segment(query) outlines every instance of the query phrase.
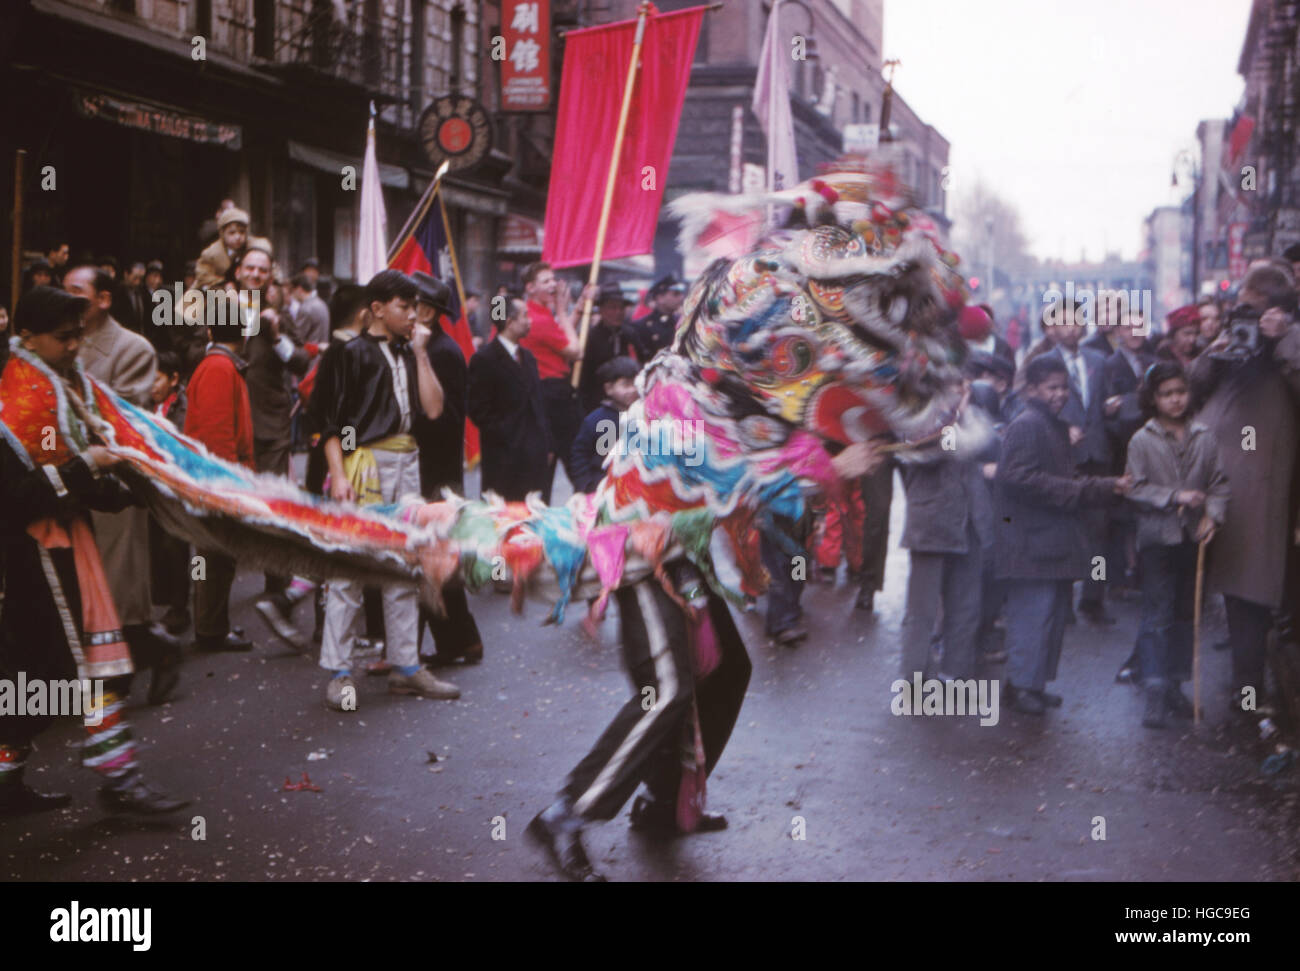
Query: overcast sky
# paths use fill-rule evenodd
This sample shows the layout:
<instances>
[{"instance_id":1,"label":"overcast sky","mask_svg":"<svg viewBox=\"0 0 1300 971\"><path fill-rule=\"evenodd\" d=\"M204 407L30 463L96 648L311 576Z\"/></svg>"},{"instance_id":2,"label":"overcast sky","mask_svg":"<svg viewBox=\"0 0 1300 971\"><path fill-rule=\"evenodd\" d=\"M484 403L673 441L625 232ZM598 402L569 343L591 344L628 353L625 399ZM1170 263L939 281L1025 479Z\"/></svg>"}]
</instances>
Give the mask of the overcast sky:
<instances>
[{"instance_id":1,"label":"overcast sky","mask_svg":"<svg viewBox=\"0 0 1300 971\"><path fill-rule=\"evenodd\" d=\"M902 59L894 80L900 94L950 141L952 172L949 213L954 216L963 181L981 177L1019 209L1032 252L1040 257L1100 259L1105 248L1137 256L1142 219L1156 206L1175 203L1183 196L1169 187L1173 160L1179 149L1195 147L1195 127L1201 119L1229 116L1243 93L1243 80L1236 72L1251 0L1089 0L1067 3L1056 0L885 0L884 57Z\"/></svg>"}]
</instances>

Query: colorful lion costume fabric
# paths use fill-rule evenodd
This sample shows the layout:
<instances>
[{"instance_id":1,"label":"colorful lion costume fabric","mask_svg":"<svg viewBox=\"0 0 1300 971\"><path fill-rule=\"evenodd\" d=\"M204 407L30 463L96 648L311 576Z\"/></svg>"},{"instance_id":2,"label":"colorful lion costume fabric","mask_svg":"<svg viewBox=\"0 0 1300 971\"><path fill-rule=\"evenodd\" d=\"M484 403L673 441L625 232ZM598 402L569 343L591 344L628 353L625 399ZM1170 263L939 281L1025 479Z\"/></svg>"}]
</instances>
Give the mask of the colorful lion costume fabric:
<instances>
[{"instance_id":1,"label":"colorful lion costume fabric","mask_svg":"<svg viewBox=\"0 0 1300 971\"><path fill-rule=\"evenodd\" d=\"M215 458L167 424L95 385L97 431L128 463L124 473L166 528L202 547L224 549L249 566L320 577L342 576L373 582L419 582L425 601L438 610L442 585L459 581L474 589L506 574L513 578L516 608L530 588L554 603L547 622L561 622L573 597L593 597L597 616L613 588L655 574L676 599L663 566L685 554L717 592L737 600L714 571L709 545L719 527L729 536L747 589L761 589L765 582L753 539L757 530L790 547L774 518L800 519L809 492L837 493L830 450L887 434L903 462L933 458L941 431L955 427L960 447L980 448L985 438L978 423L959 413L962 344L952 324L963 301L955 257L941 247L934 223L912 204L886 164L863 160L788 191L763 196L687 196L673 206L683 223L683 247L718 255L688 293L675 343L649 363L637 380L641 394L610 441L605 476L593 495L576 495L563 507L452 497L429 504L415 496L393 506L359 508L308 495L279 478L257 475ZM771 211L791 213L783 229L766 228Z\"/></svg>"}]
</instances>

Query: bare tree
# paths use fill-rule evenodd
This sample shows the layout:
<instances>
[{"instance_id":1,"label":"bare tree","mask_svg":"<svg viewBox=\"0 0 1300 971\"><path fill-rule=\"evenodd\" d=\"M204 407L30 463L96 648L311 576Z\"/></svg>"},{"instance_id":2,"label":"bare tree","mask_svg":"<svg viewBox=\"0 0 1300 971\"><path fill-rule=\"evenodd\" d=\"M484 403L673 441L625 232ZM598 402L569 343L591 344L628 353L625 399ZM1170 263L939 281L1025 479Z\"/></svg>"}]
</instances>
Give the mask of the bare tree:
<instances>
[{"instance_id":1,"label":"bare tree","mask_svg":"<svg viewBox=\"0 0 1300 971\"><path fill-rule=\"evenodd\" d=\"M978 179L957 197L952 237L955 249L962 259L965 272L969 275L983 276L989 263L991 238L993 263L999 273L1018 274L1032 267L1036 262L1028 251L1028 242L1022 229L1018 210L983 181Z\"/></svg>"}]
</instances>

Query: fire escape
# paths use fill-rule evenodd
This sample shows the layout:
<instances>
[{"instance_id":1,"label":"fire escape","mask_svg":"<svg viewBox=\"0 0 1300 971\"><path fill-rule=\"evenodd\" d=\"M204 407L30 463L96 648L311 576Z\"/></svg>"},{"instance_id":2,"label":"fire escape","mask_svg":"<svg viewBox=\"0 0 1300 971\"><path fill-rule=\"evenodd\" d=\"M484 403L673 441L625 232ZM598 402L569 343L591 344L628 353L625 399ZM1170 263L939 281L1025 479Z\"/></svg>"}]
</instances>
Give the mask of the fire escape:
<instances>
[{"instance_id":1,"label":"fire escape","mask_svg":"<svg viewBox=\"0 0 1300 971\"><path fill-rule=\"evenodd\" d=\"M304 13L290 13L296 20L287 38L280 41L270 62L263 68L293 83L311 99L375 100L377 107L404 101L404 72L403 67L401 25L395 18L385 17L380 0L310 0Z\"/></svg>"},{"instance_id":2,"label":"fire escape","mask_svg":"<svg viewBox=\"0 0 1300 971\"><path fill-rule=\"evenodd\" d=\"M1295 169L1297 160L1297 110L1300 79L1296 54L1297 25L1300 21L1300 0L1277 0L1260 43L1262 67L1266 79L1260 106L1260 124L1262 129L1259 145L1265 164L1260 174L1267 181L1262 185L1263 205L1258 217L1263 224L1257 228L1267 232L1271 243L1279 227L1291 233L1300 227L1286 225L1300 217L1300 186Z\"/></svg>"}]
</instances>

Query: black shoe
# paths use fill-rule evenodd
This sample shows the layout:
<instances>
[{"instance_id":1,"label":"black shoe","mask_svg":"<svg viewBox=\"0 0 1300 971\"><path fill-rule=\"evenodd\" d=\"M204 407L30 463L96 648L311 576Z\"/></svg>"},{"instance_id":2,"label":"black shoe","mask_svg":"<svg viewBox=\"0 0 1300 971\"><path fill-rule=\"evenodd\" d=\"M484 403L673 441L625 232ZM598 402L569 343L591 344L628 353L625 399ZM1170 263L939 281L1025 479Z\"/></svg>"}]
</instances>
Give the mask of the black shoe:
<instances>
[{"instance_id":1,"label":"black shoe","mask_svg":"<svg viewBox=\"0 0 1300 971\"><path fill-rule=\"evenodd\" d=\"M1062 696L1043 690L1038 693L1040 698L1047 707L1058 708L1062 706L1063 702Z\"/></svg>"},{"instance_id":2,"label":"black shoe","mask_svg":"<svg viewBox=\"0 0 1300 971\"><path fill-rule=\"evenodd\" d=\"M179 636L190 627L191 619L188 610L177 610L169 608L164 615L161 622L164 629L173 636Z\"/></svg>"},{"instance_id":3,"label":"black shoe","mask_svg":"<svg viewBox=\"0 0 1300 971\"><path fill-rule=\"evenodd\" d=\"M63 793L43 793L29 787L20 780L0 786L0 817L13 817L65 808L71 803L71 796Z\"/></svg>"},{"instance_id":4,"label":"black shoe","mask_svg":"<svg viewBox=\"0 0 1300 971\"><path fill-rule=\"evenodd\" d=\"M212 653L219 652L247 652L253 650L254 644L239 633L233 630L224 637L197 637L195 643L196 649L202 652Z\"/></svg>"},{"instance_id":5,"label":"black shoe","mask_svg":"<svg viewBox=\"0 0 1300 971\"><path fill-rule=\"evenodd\" d=\"M870 613L874 613L874 591L860 591L855 601L855 609Z\"/></svg>"},{"instance_id":6,"label":"black shoe","mask_svg":"<svg viewBox=\"0 0 1300 971\"><path fill-rule=\"evenodd\" d=\"M1117 622L1116 618L1106 612L1102 604L1094 602L1079 603L1078 615L1095 626L1114 626Z\"/></svg>"},{"instance_id":7,"label":"black shoe","mask_svg":"<svg viewBox=\"0 0 1300 971\"><path fill-rule=\"evenodd\" d=\"M1145 705L1142 723L1144 727L1153 728L1165 728L1165 702L1166 686L1157 683L1146 685L1145 690Z\"/></svg>"},{"instance_id":8,"label":"black shoe","mask_svg":"<svg viewBox=\"0 0 1300 971\"><path fill-rule=\"evenodd\" d=\"M1039 692L1029 689L1021 689L1008 685L1007 690L1011 706L1015 711L1025 714L1040 716L1044 715L1047 707Z\"/></svg>"},{"instance_id":9,"label":"black shoe","mask_svg":"<svg viewBox=\"0 0 1300 971\"><path fill-rule=\"evenodd\" d=\"M1165 702L1170 713L1177 717L1184 718L1194 718L1194 704L1182 693L1177 684L1170 684L1165 695Z\"/></svg>"},{"instance_id":10,"label":"black shoe","mask_svg":"<svg viewBox=\"0 0 1300 971\"><path fill-rule=\"evenodd\" d=\"M438 668L462 665L475 665L481 663L483 656L483 648L481 644L474 644L459 655L437 653L425 660L430 667Z\"/></svg>"},{"instance_id":11,"label":"black shoe","mask_svg":"<svg viewBox=\"0 0 1300 971\"><path fill-rule=\"evenodd\" d=\"M117 785L102 787L99 792L100 801L108 811L113 813L144 816L162 815L176 811L189 805L190 801L171 797L147 785L136 771Z\"/></svg>"},{"instance_id":12,"label":"black shoe","mask_svg":"<svg viewBox=\"0 0 1300 971\"><path fill-rule=\"evenodd\" d=\"M673 807L669 804L639 795L634 801L630 816L630 827L634 830L665 835L683 835L677 824ZM728 824L725 816L705 813L700 818L693 832L713 832L726 829Z\"/></svg>"},{"instance_id":13,"label":"black shoe","mask_svg":"<svg viewBox=\"0 0 1300 971\"><path fill-rule=\"evenodd\" d=\"M540 813L527 825L526 834L548 852L554 864L567 879L574 882L606 882L606 878L593 869L580 840L581 828L577 821L571 818L560 824L548 823L543 817L544 813Z\"/></svg>"},{"instance_id":14,"label":"black shoe","mask_svg":"<svg viewBox=\"0 0 1300 971\"><path fill-rule=\"evenodd\" d=\"M153 639L161 655L179 658L182 650L182 641L163 625L158 623L149 623L148 628L148 636Z\"/></svg>"},{"instance_id":15,"label":"black shoe","mask_svg":"<svg viewBox=\"0 0 1300 971\"><path fill-rule=\"evenodd\" d=\"M777 643L788 647L792 647L796 646L798 642L807 638L808 634L807 629L797 624L779 631L772 635L773 640Z\"/></svg>"},{"instance_id":16,"label":"black shoe","mask_svg":"<svg viewBox=\"0 0 1300 971\"><path fill-rule=\"evenodd\" d=\"M177 688L180 678L179 659L171 658L153 668L150 684L147 695L147 703L152 706L160 705L166 702Z\"/></svg>"}]
</instances>

